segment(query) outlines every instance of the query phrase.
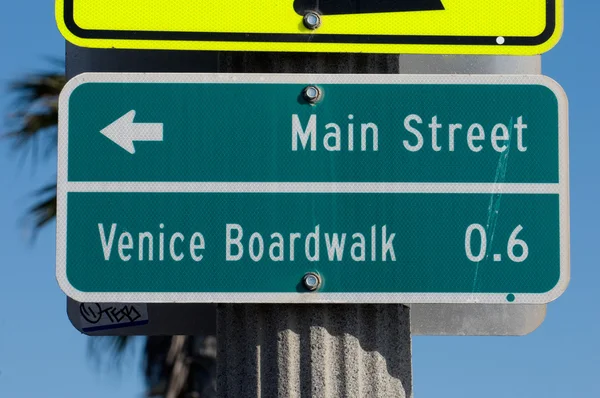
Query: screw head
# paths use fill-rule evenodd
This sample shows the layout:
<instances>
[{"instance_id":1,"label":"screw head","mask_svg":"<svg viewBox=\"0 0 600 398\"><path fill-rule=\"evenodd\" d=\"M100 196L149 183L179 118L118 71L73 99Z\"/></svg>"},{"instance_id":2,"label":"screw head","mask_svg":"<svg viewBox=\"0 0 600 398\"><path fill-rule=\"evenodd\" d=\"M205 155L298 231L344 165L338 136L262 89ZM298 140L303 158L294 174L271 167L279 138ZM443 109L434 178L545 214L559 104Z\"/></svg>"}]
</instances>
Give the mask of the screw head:
<instances>
[{"instance_id":1,"label":"screw head","mask_svg":"<svg viewBox=\"0 0 600 398\"><path fill-rule=\"evenodd\" d=\"M321 24L321 18L319 14L313 11L309 11L304 15L303 22L305 27L309 29L314 30L318 28Z\"/></svg>"},{"instance_id":2,"label":"screw head","mask_svg":"<svg viewBox=\"0 0 600 398\"><path fill-rule=\"evenodd\" d=\"M302 93L305 100L310 103L313 104L319 101L321 97L321 90L316 86L308 86L304 88L303 93Z\"/></svg>"},{"instance_id":3,"label":"screw head","mask_svg":"<svg viewBox=\"0 0 600 398\"><path fill-rule=\"evenodd\" d=\"M319 275L313 272L310 272L305 274L302 280L303 284L306 289L310 291L314 291L318 289L320 287L321 283L321 279Z\"/></svg>"}]
</instances>

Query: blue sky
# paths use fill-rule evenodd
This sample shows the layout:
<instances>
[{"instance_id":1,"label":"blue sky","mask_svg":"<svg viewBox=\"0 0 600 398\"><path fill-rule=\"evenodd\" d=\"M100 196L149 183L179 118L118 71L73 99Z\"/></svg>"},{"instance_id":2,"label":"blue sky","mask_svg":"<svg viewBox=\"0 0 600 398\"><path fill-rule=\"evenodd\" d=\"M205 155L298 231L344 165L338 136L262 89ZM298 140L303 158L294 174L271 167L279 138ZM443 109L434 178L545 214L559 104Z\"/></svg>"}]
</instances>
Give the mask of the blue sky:
<instances>
[{"instance_id":1,"label":"blue sky","mask_svg":"<svg viewBox=\"0 0 600 398\"><path fill-rule=\"evenodd\" d=\"M543 73L557 80L568 94L570 107L571 249L571 283L565 294L549 305L546 320L536 332L526 337L415 337L413 343L414 389L416 398L455 397L459 398L600 397L600 385L597 381L600 369L600 311L596 304L599 295L600 271L597 248L599 243L600 165L600 127L595 114L600 110L597 41L600 36L597 19L600 12L600 4L589 0L567 1L565 31L561 41L553 50L543 56ZM6 141L0 141L0 252L0 300L3 304L0 310L0 397L137 397L144 391L136 357L124 365L122 373L99 372L87 356L87 338L81 335L70 325L65 312L65 298L54 279L55 237L54 226L44 229L34 244L27 239L21 220L34 190L51 181L55 174L55 158L40 162L36 168L22 167ZM45 57L61 58L64 52L64 42L54 25L52 0L3 1L0 16L0 47L2 54L0 65L0 112L5 115L9 105L4 88L11 79L51 67Z\"/></svg>"}]
</instances>

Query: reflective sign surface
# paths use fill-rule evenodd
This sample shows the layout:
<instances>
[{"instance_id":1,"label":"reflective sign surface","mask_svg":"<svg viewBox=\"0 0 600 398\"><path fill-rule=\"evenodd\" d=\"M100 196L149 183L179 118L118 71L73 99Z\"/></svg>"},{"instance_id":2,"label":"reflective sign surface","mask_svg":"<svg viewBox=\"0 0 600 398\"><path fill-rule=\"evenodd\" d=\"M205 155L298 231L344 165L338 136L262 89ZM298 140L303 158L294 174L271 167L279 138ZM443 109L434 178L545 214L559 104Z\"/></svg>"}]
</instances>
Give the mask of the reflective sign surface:
<instances>
[{"instance_id":1,"label":"reflective sign surface","mask_svg":"<svg viewBox=\"0 0 600 398\"><path fill-rule=\"evenodd\" d=\"M523 55L540 54L550 49L561 37L563 21L563 0L504 0L500 1L478 0L319 0L128 0L56 0L56 17L59 28L67 40L84 47L115 48L320 52L425 53L458 54L500 54ZM307 12L315 12L320 17L316 29L309 29L303 20Z\"/></svg>"},{"instance_id":2,"label":"reflective sign surface","mask_svg":"<svg viewBox=\"0 0 600 398\"><path fill-rule=\"evenodd\" d=\"M195 302L235 301L249 302L546 303L563 293L569 277L568 157L566 97L556 82L542 76L354 75L82 74L68 84L60 99L57 276L66 294L80 301ZM322 278L316 291L310 293L301 279L310 271ZM308 86L318 89L322 97L314 104L307 103L302 94Z\"/></svg>"}]
</instances>

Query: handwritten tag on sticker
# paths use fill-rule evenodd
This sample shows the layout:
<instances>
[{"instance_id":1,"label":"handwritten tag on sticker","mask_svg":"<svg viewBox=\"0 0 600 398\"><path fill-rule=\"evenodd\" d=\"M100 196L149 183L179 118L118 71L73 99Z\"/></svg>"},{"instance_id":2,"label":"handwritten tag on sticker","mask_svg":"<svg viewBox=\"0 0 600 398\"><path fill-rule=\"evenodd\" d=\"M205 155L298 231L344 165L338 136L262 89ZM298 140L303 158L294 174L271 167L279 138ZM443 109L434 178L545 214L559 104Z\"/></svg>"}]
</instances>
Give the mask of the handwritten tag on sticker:
<instances>
[{"instance_id":1,"label":"handwritten tag on sticker","mask_svg":"<svg viewBox=\"0 0 600 398\"><path fill-rule=\"evenodd\" d=\"M84 332L93 332L103 330L138 326L148 324L149 320L147 306L146 304L103 303L81 303L79 308L81 324L81 330Z\"/></svg>"}]
</instances>

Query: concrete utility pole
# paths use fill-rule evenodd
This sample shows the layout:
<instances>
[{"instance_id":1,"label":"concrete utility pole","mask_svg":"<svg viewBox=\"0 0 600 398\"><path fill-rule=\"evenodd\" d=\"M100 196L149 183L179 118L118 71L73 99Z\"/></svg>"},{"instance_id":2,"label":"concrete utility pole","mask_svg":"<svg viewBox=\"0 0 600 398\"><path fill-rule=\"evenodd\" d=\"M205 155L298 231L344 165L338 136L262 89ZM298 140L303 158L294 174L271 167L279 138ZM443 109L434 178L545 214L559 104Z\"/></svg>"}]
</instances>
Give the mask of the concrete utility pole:
<instances>
[{"instance_id":1,"label":"concrete utility pole","mask_svg":"<svg viewBox=\"0 0 600 398\"><path fill-rule=\"evenodd\" d=\"M217 328L218 338L217 387L218 397L412 397L412 383L410 313L409 308L402 305L341 305L219 304L217 308Z\"/></svg>"},{"instance_id":2,"label":"concrete utility pole","mask_svg":"<svg viewBox=\"0 0 600 398\"><path fill-rule=\"evenodd\" d=\"M219 398L252 397L382 397L412 397L412 374L410 309L402 305L348 305L218 304L217 309L217 339L218 343L217 388ZM492 57L338 54L251 53L221 53L219 57L219 72L244 73L351 73L355 74L430 73L541 73L541 57Z\"/></svg>"},{"instance_id":3,"label":"concrete utility pole","mask_svg":"<svg viewBox=\"0 0 600 398\"><path fill-rule=\"evenodd\" d=\"M218 346L217 379L218 398L257 397L412 397L412 382L410 309L402 305L270 305L218 304L217 309L217 342ZM385 74L400 73L399 57L394 55L266 53L223 53L219 57L219 72L243 73L324 73Z\"/></svg>"}]
</instances>

